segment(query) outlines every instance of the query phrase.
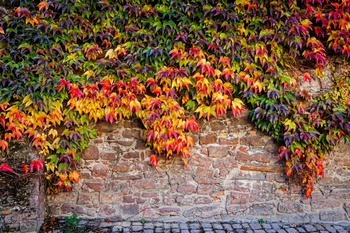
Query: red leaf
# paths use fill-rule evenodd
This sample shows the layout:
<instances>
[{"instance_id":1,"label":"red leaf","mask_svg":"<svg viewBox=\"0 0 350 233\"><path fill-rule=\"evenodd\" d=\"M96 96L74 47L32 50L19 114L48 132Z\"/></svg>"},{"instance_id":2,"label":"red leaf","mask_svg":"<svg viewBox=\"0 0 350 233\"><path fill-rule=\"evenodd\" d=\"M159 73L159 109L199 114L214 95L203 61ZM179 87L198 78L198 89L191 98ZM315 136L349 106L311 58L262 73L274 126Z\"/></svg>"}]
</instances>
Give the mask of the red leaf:
<instances>
[{"instance_id":1,"label":"red leaf","mask_svg":"<svg viewBox=\"0 0 350 233\"><path fill-rule=\"evenodd\" d=\"M43 163L41 159L36 159L38 160L33 160L30 164L30 172L32 172L36 170L37 171L39 171L44 168L44 167Z\"/></svg>"},{"instance_id":2,"label":"red leaf","mask_svg":"<svg viewBox=\"0 0 350 233\"><path fill-rule=\"evenodd\" d=\"M29 169L28 164L22 163L22 167L21 171L25 173L28 173L29 171Z\"/></svg>"},{"instance_id":3,"label":"red leaf","mask_svg":"<svg viewBox=\"0 0 350 233\"><path fill-rule=\"evenodd\" d=\"M14 173L13 169L7 164L5 163L1 164L0 165L0 171L3 172L7 172Z\"/></svg>"},{"instance_id":4,"label":"red leaf","mask_svg":"<svg viewBox=\"0 0 350 233\"><path fill-rule=\"evenodd\" d=\"M303 81L306 82L312 83L311 82L312 80L310 74L307 72L303 74Z\"/></svg>"},{"instance_id":5,"label":"red leaf","mask_svg":"<svg viewBox=\"0 0 350 233\"><path fill-rule=\"evenodd\" d=\"M150 162L152 166L156 168L157 171L158 169L158 161L159 161L158 157L154 154L150 156Z\"/></svg>"},{"instance_id":6,"label":"red leaf","mask_svg":"<svg viewBox=\"0 0 350 233\"><path fill-rule=\"evenodd\" d=\"M198 123L195 118L190 118L186 120L185 127L186 130L190 130L194 132L198 132L199 131L199 127Z\"/></svg>"}]
</instances>

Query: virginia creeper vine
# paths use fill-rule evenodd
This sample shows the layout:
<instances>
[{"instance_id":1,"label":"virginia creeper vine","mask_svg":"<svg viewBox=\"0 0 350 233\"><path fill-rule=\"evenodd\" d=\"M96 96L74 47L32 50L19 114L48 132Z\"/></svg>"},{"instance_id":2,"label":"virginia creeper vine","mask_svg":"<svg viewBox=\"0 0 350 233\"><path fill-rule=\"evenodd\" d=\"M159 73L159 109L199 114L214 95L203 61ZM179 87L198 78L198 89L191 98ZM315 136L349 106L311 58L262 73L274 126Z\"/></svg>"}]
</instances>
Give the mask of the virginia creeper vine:
<instances>
[{"instance_id":1,"label":"virginia creeper vine","mask_svg":"<svg viewBox=\"0 0 350 233\"><path fill-rule=\"evenodd\" d=\"M283 1L247 0L225 1L143 1L133 0L117 1L47 0L39 1L23 0L11 9L0 8L0 147L2 151L0 172L15 172L5 161L11 154L7 145L12 141L26 136L45 159L45 175L50 184L48 192L71 191L73 182L78 182L80 177L78 166L81 152L88 146L89 139L97 137L92 123L103 120L112 123L118 120L135 116L141 119L145 127L144 139L154 152L150 159L152 165L157 167L159 156L181 155L186 167L194 141L186 132L197 132L200 128L195 118L186 118L186 111L193 111L198 118L211 118L225 115L230 110L236 118L245 108L250 109L250 118L255 125L283 144L278 151L281 160L285 160L287 175L297 174L306 190L306 198L311 195L315 178L323 175L323 163L327 154L342 140L348 141L350 137L349 82L350 76L347 69L343 75L334 78L335 88L314 98L305 90L300 90L300 83L322 77L326 66L330 64L334 55L342 57L342 63L347 65L350 57L350 0L293 0ZM312 77L307 72L301 77L290 76L288 70L300 64L315 68L316 74ZM30 171L40 170L43 165L39 159L30 164Z\"/></svg>"}]
</instances>

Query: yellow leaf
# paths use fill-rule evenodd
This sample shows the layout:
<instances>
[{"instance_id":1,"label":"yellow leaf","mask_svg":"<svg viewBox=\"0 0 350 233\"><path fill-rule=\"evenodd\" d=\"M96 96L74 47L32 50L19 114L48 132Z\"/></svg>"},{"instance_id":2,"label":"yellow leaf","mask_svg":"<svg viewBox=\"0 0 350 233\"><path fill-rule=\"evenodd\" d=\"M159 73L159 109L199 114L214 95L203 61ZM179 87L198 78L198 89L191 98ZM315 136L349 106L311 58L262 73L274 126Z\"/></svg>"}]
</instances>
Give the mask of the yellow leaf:
<instances>
[{"instance_id":1,"label":"yellow leaf","mask_svg":"<svg viewBox=\"0 0 350 233\"><path fill-rule=\"evenodd\" d=\"M48 133L48 135L50 135L54 138L56 138L58 134L57 130L53 129L50 129Z\"/></svg>"},{"instance_id":2,"label":"yellow leaf","mask_svg":"<svg viewBox=\"0 0 350 233\"><path fill-rule=\"evenodd\" d=\"M243 107L244 103L239 98L235 98L232 102L232 108L235 109L241 109Z\"/></svg>"},{"instance_id":3,"label":"yellow leaf","mask_svg":"<svg viewBox=\"0 0 350 233\"><path fill-rule=\"evenodd\" d=\"M27 95L23 98L23 99L22 103L25 104L25 107L28 107L33 103L31 99L29 94Z\"/></svg>"},{"instance_id":4,"label":"yellow leaf","mask_svg":"<svg viewBox=\"0 0 350 233\"><path fill-rule=\"evenodd\" d=\"M117 50L111 49L110 49L106 52L105 57L108 57L110 59L114 58L118 59L118 55L116 51Z\"/></svg>"},{"instance_id":5,"label":"yellow leaf","mask_svg":"<svg viewBox=\"0 0 350 233\"><path fill-rule=\"evenodd\" d=\"M57 165L55 163L51 162L50 162L46 164L46 167L47 171L51 171L54 172L57 167Z\"/></svg>"}]
</instances>

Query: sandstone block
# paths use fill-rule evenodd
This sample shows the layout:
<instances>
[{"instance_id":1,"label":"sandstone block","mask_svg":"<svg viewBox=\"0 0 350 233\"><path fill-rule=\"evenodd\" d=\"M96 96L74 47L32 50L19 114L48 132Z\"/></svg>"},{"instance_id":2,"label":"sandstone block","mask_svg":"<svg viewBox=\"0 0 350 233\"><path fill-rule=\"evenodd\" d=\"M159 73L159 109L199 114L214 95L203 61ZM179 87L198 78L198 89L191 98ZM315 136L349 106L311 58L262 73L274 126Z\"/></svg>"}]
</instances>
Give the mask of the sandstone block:
<instances>
[{"instance_id":1,"label":"sandstone block","mask_svg":"<svg viewBox=\"0 0 350 233\"><path fill-rule=\"evenodd\" d=\"M241 165L240 170L245 171L249 171L266 172L278 173L282 173L284 172L284 168L281 166L242 166Z\"/></svg>"},{"instance_id":2,"label":"sandstone block","mask_svg":"<svg viewBox=\"0 0 350 233\"><path fill-rule=\"evenodd\" d=\"M209 135L201 136L200 135L199 141L201 145L210 144L216 143L217 141L217 135L215 134L207 134Z\"/></svg>"},{"instance_id":3,"label":"sandstone block","mask_svg":"<svg viewBox=\"0 0 350 233\"><path fill-rule=\"evenodd\" d=\"M230 195L227 196L227 199L226 204L229 205L243 204L247 204L249 200L249 193L233 192L231 192Z\"/></svg>"},{"instance_id":4,"label":"sandstone block","mask_svg":"<svg viewBox=\"0 0 350 233\"><path fill-rule=\"evenodd\" d=\"M122 146L131 146L133 144L134 140L127 140L123 139L125 140L118 140L115 142Z\"/></svg>"},{"instance_id":5,"label":"sandstone block","mask_svg":"<svg viewBox=\"0 0 350 233\"><path fill-rule=\"evenodd\" d=\"M213 186L211 185L198 185L197 192L200 195L211 195L213 192Z\"/></svg>"},{"instance_id":6,"label":"sandstone block","mask_svg":"<svg viewBox=\"0 0 350 233\"><path fill-rule=\"evenodd\" d=\"M195 200L195 204L208 204L212 203L212 198L211 198L207 196L198 196L200 197L196 197Z\"/></svg>"},{"instance_id":7,"label":"sandstone block","mask_svg":"<svg viewBox=\"0 0 350 233\"><path fill-rule=\"evenodd\" d=\"M330 198L326 198L324 195L315 193L317 194L315 194L312 195L311 203L311 207L314 209L324 209L331 208L333 209L340 208L342 204L338 199Z\"/></svg>"},{"instance_id":8,"label":"sandstone block","mask_svg":"<svg viewBox=\"0 0 350 233\"><path fill-rule=\"evenodd\" d=\"M140 211L139 205L137 204L123 204L125 205L121 205L120 208L123 214L128 215L135 215L139 213Z\"/></svg>"},{"instance_id":9,"label":"sandstone block","mask_svg":"<svg viewBox=\"0 0 350 233\"><path fill-rule=\"evenodd\" d=\"M122 202L123 198L123 194L118 192L109 193L101 192L100 195L100 203L103 204L112 204L120 202Z\"/></svg>"},{"instance_id":10,"label":"sandstone block","mask_svg":"<svg viewBox=\"0 0 350 233\"><path fill-rule=\"evenodd\" d=\"M161 207L159 208L159 212L161 215L165 215L176 216L180 214L181 209L178 207L172 207L168 206L170 207Z\"/></svg>"},{"instance_id":11,"label":"sandstone block","mask_svg":"<svg viewBox=\"0 0 350 233\"><path fill-rule=\"evenodd\" d=\"M196 193L196 191L197 187L193 185L179 185L177 189L178 192L184 194L191 194Z\"/></svg>"},{"instance_id":12,"label":"sandstone block","mask_svg":"<svg viewBox=\"0 0 350 233\"><path fill-rule=\"evenodd\" d=\"M101 163L97 163L99 164L95 164L92 169L93 173L93 176L96 177L100 177L104 178L109 176L110 175L109 170L109 168L105 165Z\"/></svg>"},{"instance_id":13,"label":"sandstone block","mask_svg":"<svg viewBox=\"0 0 350 233\"><path fill-rule=\"evenodd\" d=\"M87 205L89 204L93 204L95 205L99 203L99 193L87 193L89 194L83 193L79 193L78 200L77 199L77 204Z\"/></svg>"},{"instance_id":14,"label":"sandstone block","mask_svg":"<svg viewBox=\"0 0 350 233\"><path fill-rule=\"evenodd\" d=\"M99 215L102 216L111 215L115 213L116 213L116 209L112 206L114 205L104 204L106 205L101 205L101 206L98 210Z\"/></svg>"},{"instance_id":15,"label":"sandstone block","mask_svg":"<svg viewBox=\"0 0 350 233\"><path fill-rule=\"evenodd\" d=\"M279 202L277 207L277 211L281 213L303 213L306 211L304 210L305 206L299 202L296 202L285 200L283 202Z\"/></svg>"},{"instance_id":16,"label":"sandstone block","mask_svg":"<svg viewBox=\"0 0 350 233\"><path fill-rule=\"evenodd\" d=\"M250 207L248 212L250 215L257 216L269 216L275 213L275 210L276 208L274 203L264 203L262 204L257 204Z\"/></svg>"},{"instance_id":17,"label":"sandstone block","mask_svg":"<svg viewBox=\"0 0 350 233\"><path fill-rule=\"evenodd\" d=\"M110 161L116 160L117 156L117 153L109 152L101 152L100 155L103 160L112 160Z\"/></svg>"},{"instance_id":18,"label":"sandstone block","mask_svg":"<svg viewBox=\"0 0 350 233\"><path fill-rule=\"evenodd\" d=\"M225 147L225 145L229 146L238 145L239 141L239 139L237 138L230 139L225 137L223 138L219 138L219 145L224 145Z\"/></svg>"},{"instance_id":19,"label":"sandstone block","mask_svg":"<svg viewBox=\"0 0 350 233\"><path fill-rule=\"evenodd\" d=\"M265 142L262 141L260 136L247 136L240 139L240 144L243 145L257 147L261 147L265 145Z\"/></svg>"},{"instance_id":20,"label":"sandstone block","mask_svg":"<svg viewBox=\"0 0 350 233\"><path fill-rule=\"evenodd\" d=\"M122 136L125 138L130 138L141 139L141 131L137 129L124 129L123 133L122 131Z\"/></svg>"},{"instance_id":21,"label":"sandstone block","mask_svg":"<svg viewBox=\"0 0 350 233\"><path fill-rule=\"evenodd\" d=\"M93 180L87 180L84 182L84 186L85 186L89 188L88 189L93 190L91 191L99 192L103 191L104 186L104 182L103 180L95 179ZM83 191L84 190L87 190L85 189L84 188L84 187L83 186Z\"/></svg>"},{"instance_id":22,"label":"sandstone block","mask_svg":"<svg viewBox=\"0 0 350 233\"><path fill-rule=\"evenodd\" d=\"M90 145L82 154L82 158L88 160L98 160L99 158L99 151L97 147L93 145Z\"/></svg>"},{"instance_id":23,"label":"sandstone block","mask_svg":"<svg viewBox=\"0 0 350 233\"><path fill-rule=\"evenodd\" d=\"M205 177L212 178L214 173L214 171L209 169L210 168L206 168L198 167L196 171L196 175L200 177Z\"/></svg>"},{"instance_id":24,"label":"sandstone block","mask_svg":"<svg viewBox=\"0 0 350 233\"><path fill-rule=\"evenodd\" d=\"M214 218L214 219L219 217L220 219L221 210L219 206L204 206L202 207L198 207L192 208L188 210L184 211L183 216L187 218L193 218L210 219Z\"/></svg>"},{"instance_id":25,"label":"sandstone block","mask_svg":"<svg viewBox=\"0 0 350 233\"><path fill-rule=\"evenodd\" d=\"M338 210L320 211L320 220L322 221L333 222L337 222L346 220L345 216L344 211L340 210Z\"/></svg>"},{"instance_id":26,"label":"sandstone block","mask_svg":"<svg viewBox=\"0 0 350 233\"><path fill-rule=\"evenodd\" d=\"M112 166L112 170L115 172L128 172L132 164L131 162L118 162L117 164L113 165Z\"/></svg>"},{"instance_id":27,"label":"sandstone block","mask_svg":"<svg viewBox=\"0 0 350 233\"><path fill-rule=\"evenodd\" d=\"M123 157L126 159L140 159L140 152L138 152L134 151L136 152L131 152L125 153Z\"/></svg>"},{"instance_id":28,"label":"sandstone block","mask_svg":"<svg viewBox=\"0 0 350 233\"><path fill-rule=\"evenodd\" d=\"M208 153L209 157L216 158L220 158L225 157L229 155L229 152L231 148L229 147L222 146L224 147L210 146L212 147L208 147Z\"/></svg>"}]
</instances>

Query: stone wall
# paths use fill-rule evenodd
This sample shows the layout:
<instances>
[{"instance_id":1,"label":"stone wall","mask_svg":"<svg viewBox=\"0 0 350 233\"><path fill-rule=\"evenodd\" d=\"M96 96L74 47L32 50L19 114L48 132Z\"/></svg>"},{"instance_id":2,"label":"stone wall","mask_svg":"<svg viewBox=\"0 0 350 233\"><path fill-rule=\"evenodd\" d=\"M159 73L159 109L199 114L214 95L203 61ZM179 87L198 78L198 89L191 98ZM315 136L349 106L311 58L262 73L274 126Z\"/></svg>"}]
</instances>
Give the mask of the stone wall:
<instances>
[{"instance_id":1,"label":"stone wall","mask_svg":"<svg viewBox=\"0 0 350 233\"><path fill-rule=\"evenodd\" d=\"M39 173L24 175L26 176L18 176L14 174L0 173L0 232L23 232L27 233L32 232L38 232L38 231L43 223L46 211L46 199L43 175ZM6 161L17 165L27 161L38 157L37 152L27 146L29 142L23 141L13 144L11 150L16 152L11 154L12 158Z\"/></svg>"},{"instance_id":2,"label":"stone wall","mask_svg":"<svg viewBox=\"0 0 350 233\"><path fill-rule=\"evenodd\" d=\"M128 220L225 220L259 220L293 222L316 222L321 221L338 222L350 220L350 158L348 154L350 147L346 145L340 145L327 161L325 178L319 181L311 198L305 199L297 182L286 178L283 165L276 154L278 147L271 138L256 130L247 119L246 114L237 120L232 117L214 119L209 122L201 120L201 133L194 135L195 142L188 168L184 167L180 158L160 159L159 172L149 165L150 150L141 139L142 125L137 120L123 121L113 125L101 122L97 126L99 137L93 140L83 156L81 172L81 181L72 192L48 196L48 213L55 216L69 216L74 213L83 218L104 218L109 221Z\"/></svg>"}]
</instances>

